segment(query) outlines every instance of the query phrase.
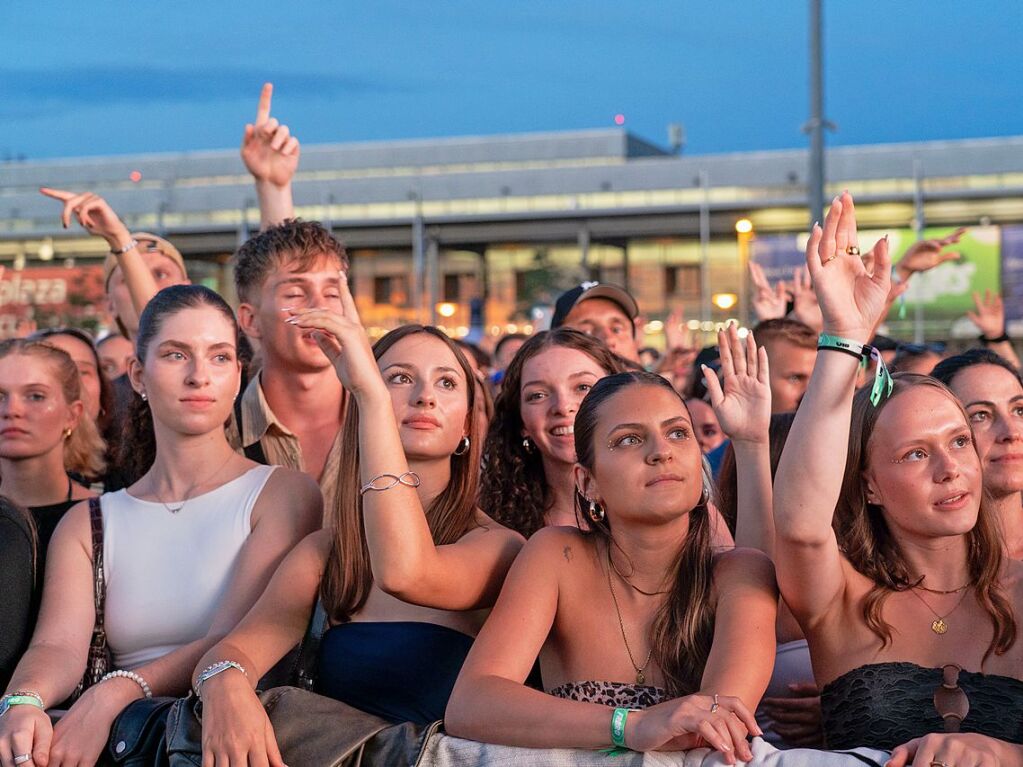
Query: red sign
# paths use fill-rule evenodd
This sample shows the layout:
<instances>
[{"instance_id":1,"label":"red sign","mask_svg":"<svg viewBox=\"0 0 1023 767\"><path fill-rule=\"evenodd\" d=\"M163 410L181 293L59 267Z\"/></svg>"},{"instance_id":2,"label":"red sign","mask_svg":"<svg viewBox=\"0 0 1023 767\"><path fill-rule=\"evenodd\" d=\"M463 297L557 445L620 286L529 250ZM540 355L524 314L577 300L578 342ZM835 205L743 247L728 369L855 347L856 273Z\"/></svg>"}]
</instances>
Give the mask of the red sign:
<instances>
[{"instance_id":1,"label":"red sign","mask_svg":"<svg viewBox=\"0 0 1023 767\"><path fill-rule=\"evenodd\" d=\"M91 265L69 268L61 266L29 268L17 271L8 268L3 270L0 280L0 337L8 337L14 334L18 320L34 319L40 327L70 325L94 325L105 318L105 301L102 266Z\"/></svg>"}]
</instances>

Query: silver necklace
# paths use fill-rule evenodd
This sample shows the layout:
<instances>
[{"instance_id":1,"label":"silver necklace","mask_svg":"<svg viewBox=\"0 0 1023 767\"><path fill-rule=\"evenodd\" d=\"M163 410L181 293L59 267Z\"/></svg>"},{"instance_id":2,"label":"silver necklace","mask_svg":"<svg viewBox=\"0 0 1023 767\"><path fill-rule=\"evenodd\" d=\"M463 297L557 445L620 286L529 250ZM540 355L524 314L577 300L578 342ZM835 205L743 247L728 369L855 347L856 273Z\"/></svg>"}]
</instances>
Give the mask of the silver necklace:
<instances>
[{"instance_id":1,"label":"silver necklace","mask_svg":"<svg viewBox=\"0 0 1023 767\"><path fill-rule=\"evenodd\" d=\"M175 506L164 502L155 488L154 482L154 494L158 500L169 513L176 514L180 512L191 498L191 494L198 488L210 483L226 466L235 455L233 452L222 465L212 474L207 479L202 482L192 485L186 493L184 499L179 505Z\"/></svg>"}]
</instances>

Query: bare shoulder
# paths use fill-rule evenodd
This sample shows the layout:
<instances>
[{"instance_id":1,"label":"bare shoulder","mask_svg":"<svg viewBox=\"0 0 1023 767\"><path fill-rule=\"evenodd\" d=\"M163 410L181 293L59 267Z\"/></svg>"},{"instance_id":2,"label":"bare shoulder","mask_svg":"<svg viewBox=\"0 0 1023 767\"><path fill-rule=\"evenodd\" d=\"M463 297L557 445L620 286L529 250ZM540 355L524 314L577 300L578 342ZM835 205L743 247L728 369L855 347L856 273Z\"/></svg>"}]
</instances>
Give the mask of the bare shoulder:
<instances>
[{"instance_id":1,"label":"bare shoulder","mask_svg":"<svg viewBox=\"0 0 1023 767\"><path fill-rule=\"evenodd\" d=\"M559 565L570 564L591 554L594 546L593 536L587 535L573 527L561 527L549 526L541 529L531 536L523 549L522 555Z\"/></svg>"},{"instance_id":2,"label":"bare shoulder","mask_svg":"<svg viewBox=\"0 0 1023 767\"><path fill-rule=\"evenodd\" d=\"M57 546L65 546L71 543L77 543L82 547L91 559L92 545L92 537L89 507L89 501L85 500L72 506L63 516L57 526L53 536L53 540Z\"/></svg>"},{"instance_id":3,"label":"bare shoulder","mask_svg":"<svg viewBox=\"0 0 1023 767\"><path fill-rule=\"evenodd\" d=\"M467 540L470 536L488 536L488 540L498 539L509 544L514 543L519 549L524 545L525 539L521 534L498 522L477 507L475 514L476 526L462 537Z\"/></svg>"},{"instance_id":4,"label":"bare shoulder","mask_svg":"<svg viewBox=\"0 0 1023 767\"><path fill-rule=\"evenodd\" d=\"M316 482L308 475L302 472L284 467L276 467L267 480L253 510L253 524L268 515L274 518L282 516L298 520L315 521L317 526L322 518L323 508L322 494Z\"/></svg>"},{"instance_id":5,"label":"bare shoulder","mask_svg":"<svg viewBox=\"0 0 1023 767\"><path fill-rule=\"evenodd\" d=\"M754 586L766 587L776 591L777 587L773 562L765 553L756 549L738 547L717 553L714 557L713 574L715 588L719 591Z\"/></svg>"}]
</instances>

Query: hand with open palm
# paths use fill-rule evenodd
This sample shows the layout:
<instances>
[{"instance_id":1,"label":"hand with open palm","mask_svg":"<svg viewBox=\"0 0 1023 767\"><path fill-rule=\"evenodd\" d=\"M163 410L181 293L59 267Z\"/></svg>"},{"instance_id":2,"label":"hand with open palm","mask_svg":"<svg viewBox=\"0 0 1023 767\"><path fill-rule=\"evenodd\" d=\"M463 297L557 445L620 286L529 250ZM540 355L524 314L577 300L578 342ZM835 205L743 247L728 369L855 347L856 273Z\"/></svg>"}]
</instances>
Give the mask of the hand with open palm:
<instances>
[{"instance_id":1,"label":"hand with open palm","mask_svg":"<svg viewBox=\"0 0 1023 767\"><path fill-rule=\"evenodd\" d=\"M722 429L733 442L767 442L771 413L771 397L768 360L765 347L757 349L752 333L748 333L744 341L739 338L736 326L732 324L725 330L719 331L718 338L723 382L719 382L717 378L709 368L702 366L711 403Z\"/></svg>"}]
</instances>

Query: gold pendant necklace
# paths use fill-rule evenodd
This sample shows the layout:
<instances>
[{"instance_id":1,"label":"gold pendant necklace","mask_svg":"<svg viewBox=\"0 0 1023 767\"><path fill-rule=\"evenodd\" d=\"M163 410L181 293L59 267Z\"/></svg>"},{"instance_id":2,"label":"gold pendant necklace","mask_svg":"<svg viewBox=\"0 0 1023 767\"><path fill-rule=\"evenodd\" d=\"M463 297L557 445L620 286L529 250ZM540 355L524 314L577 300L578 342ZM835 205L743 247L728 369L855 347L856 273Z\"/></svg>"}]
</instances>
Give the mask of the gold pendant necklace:
<instances>
[{"instance_id":1,"label":"gold pendant necklace","mask_svg":"<svg viewBox=\"0 0 1023 767\"><path fill-rule=\"evenodd\" d=\"M920 600L935 617L931 624L931 629L935 634L942 635L948 631L950 625L944 620L957 610L964 600L968 592L964 586L963 594L952 609L942 616L930 606L916 590L915 586L909 591ZM954 591L949 593L956 593Z\"/></svg>"},{"instance_id":2,"label":"gold pendant necklace","mask_svg":"<svg viewBox=\"0 0 1023 767\"><path fill-rule=\"evenodd\" d=\"M607 572L609 587L619 623L621 632L630 662L636 673L636 683L640 685L644 685L646 681L644 672L651 660L653 649L651 645L647 656L642 666L637 665L629 644L624 626L624 623L611 577L611 570L613 566L611 561L610 548L608 548L608 560L609 566Z\"/></svg>"},{"instance_id":3,"label":"gold pendant necklace","mask_svg":"<svg viewBox=\"0 0 1023 767\"><path fill-rule=\"evenodd\" d=\"M608 559L611 567L618 576L628 585L637 592L646 596L655 596L668 594L670 590L647 591L637 586L617 568L613 561L609 547L608 554Z\"/></svg>"}]
</instances>

